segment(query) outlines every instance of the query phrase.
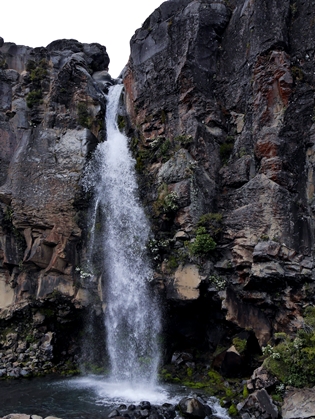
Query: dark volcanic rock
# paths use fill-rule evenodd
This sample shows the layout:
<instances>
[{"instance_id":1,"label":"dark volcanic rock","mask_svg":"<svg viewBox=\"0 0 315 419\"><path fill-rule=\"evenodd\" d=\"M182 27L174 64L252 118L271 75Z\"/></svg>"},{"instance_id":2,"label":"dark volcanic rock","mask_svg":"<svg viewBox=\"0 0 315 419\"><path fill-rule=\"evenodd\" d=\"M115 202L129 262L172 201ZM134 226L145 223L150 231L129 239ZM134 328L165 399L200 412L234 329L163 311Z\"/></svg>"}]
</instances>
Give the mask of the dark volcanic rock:
<instances>
[{"instance_id":1,"label":"dark volcanic rock","mask_svg":"<svg viewBox=\"0 0 315 419\"><path fill-rule=\"evenodd\" d=\"M192 398L186 397L182 399L181 399L179 403L179 407L182 414L185 416L192 418L204 418L207 416L211 416L212 412L209 406L208 406L204 404L197 398Z\"/></svg>"},{"instance_id":2,"label":"dark volcanic rock","mask_svg":"<svg viewBox=\"0 0 315 419\"><path fill-rule=\"evenodd\" d=\"M217 316L222 327L238 333L239 328L253 330L260 345L266 345L274 330L292 333L302 326L301 302L314 305L313 293L305 293L305 286L314 290L313 250L314 246L314 126L314 48L315 32L305 30L310 27L315 5L311 0L293 2L288 1L188 1L165 1L145 22L131 40L131 54L124 80L126 91L126 104L130 120L130 135L134 136L133 147L142 184L142 195L153 223L155 235L156 280L168 299L169 325L170 339L179 351L187 350L187 340L201 348L213 345L213 339L206 340L220 327L208 319ZM201 225L215 239L216 251L206 251L198 247L201 238L196 229ZM223 333L219 339L228 349L227 335ZM222 220L215 225L214 218Z\"/></svg>"},{"instance_id":3,"label":"dark volcanic rock","mask_svg":"<svg viewBox=\"0 0 315 419\"><path fill-rule=\"evenodd\" d=\"M74 340L78 339L78 328L82 327L83 308L90 304L94 293L96 310L101 310L96 289L88 291L80 274L75 268L83 263L87 201L83 196L81 186L82 173L89 154L104 137L103 122L105 109L104 84L99 84L93 77L93 72L106 72L109 60L105 47L98 44L82 44L74 40L60 40L52 43L46 48L32 48L6 43L0 44L0 320L0 330L5 331L7 327L17 327L17 336L13 339L14 345L21 348L18 365L25 369L8 367L5 361L9 348L6 340L0 342L1 353L0 366L9 376L24 375L52 368L54 363L67 360L74 362L79 352ZM73 335L64 340L65 326L62 333L59 325L72 323ZM22 342L28 342L22 349Z\"/></svg>"}]
</instances>

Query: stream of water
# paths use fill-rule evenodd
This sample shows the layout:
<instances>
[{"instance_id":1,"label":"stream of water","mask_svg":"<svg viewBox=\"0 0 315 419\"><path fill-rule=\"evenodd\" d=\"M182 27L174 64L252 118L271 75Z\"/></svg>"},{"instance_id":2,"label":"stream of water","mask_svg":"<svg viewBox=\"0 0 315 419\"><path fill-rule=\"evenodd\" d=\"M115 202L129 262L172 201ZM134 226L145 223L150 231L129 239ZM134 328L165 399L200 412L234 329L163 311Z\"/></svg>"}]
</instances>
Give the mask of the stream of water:
<instances>
[{"instance_id":1,"label":"stream of water","mask_svg":"<svg viewBox=\"0 0 315 419\"><path fill-rule=\"evenodd\" d=\"M104 244L104 256L106 276L106 304L105 321L107 336L107 348L110 359L111 371L111 378L115 381L120 381L122 389L125 385L154 386L156 382L159 357L158 337L160 332L160 315L158 306L149 288L149 280L152 274L148 258L146 245L149 238L150 228L138 196L138 190L134 166L135 162L129 150L127 137L120 132L116 122L119 100L123 86L118 84L110 88L108 93L106 118L107 140L99 146L98 152L102 161L100 181L97 186L97 193L105 215Z\"/></svg>"}]
</instances>

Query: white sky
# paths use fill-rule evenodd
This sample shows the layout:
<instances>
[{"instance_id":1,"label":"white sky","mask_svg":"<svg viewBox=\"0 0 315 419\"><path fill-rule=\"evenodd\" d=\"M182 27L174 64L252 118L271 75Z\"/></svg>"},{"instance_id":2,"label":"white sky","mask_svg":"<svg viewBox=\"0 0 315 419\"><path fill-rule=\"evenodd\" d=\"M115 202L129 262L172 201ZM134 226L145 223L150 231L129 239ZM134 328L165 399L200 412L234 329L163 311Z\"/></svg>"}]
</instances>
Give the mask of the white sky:
<instances>
[{"instance_id":1,"label":"white sky","mask_svg":"<svg viewBox=\"0 0 315 419\"><path fill-rule=\"evenodd\" d=\"M145 19L165 0L53 0L49 1L37 0L19 0L9 1L1 0L1 17L0 36L7 42L13 42L19 45L24 45L32 47L46 46L54 40L66 38L76 39L83 43L89 43L96 42L106 46L110 59L109 72L112 77L117 77L127 62L130 51L129 42L136 29L140 28Z\"/></svg>"}]
</instances>

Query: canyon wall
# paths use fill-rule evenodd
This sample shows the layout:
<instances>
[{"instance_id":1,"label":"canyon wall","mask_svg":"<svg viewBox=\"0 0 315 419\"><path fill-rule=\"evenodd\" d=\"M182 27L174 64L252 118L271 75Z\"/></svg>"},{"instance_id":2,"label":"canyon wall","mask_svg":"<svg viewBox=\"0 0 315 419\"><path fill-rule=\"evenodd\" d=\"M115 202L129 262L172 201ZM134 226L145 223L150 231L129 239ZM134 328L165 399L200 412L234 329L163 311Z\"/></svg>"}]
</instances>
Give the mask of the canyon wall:
<instances>
[{"instance_id":1,"label":"canyon wall","mask_svg":"<svg viewBox=\"0 0 315 419\"><path fill-rule=\"evenodd\" d=\"M139 181L139 192L152 226L153 236L148 245L154 268L153 284L163 307L165 335L165 361L182 359L181 350L193 355L204 352L216 368L228 374L248 374L255 366L251 358L247 370L239 370L234 361L229 371L226 353L232 351L235 338L245 341L253 358L279 331L291 335L304 326L304 308L314 305L314 195L315 133L314 88L315 3L311 0L168 0L153 12L131 39L131 56L124 73L126 111L119 119L119 125L129 136ZM83 191L81 182L89 156L99 142L105 140L104 123L105 101L103 92L113 81L107 73L109 60L105 48L97 44L82 44L74 40L56 41L44 48L31 48L0 42L0 319L2 356L0 374L17 374L48 370L65 361L79 362L80 334L85 321L102 323L102 271L92 277L86 272L90 196ZM220 347L225 351L221 358L216 355Z\"/></svg>"},{"instance_id":2,"label":"canyon wall","mask_svg":"<svg viewBox=\"0 0 315 419\"><path fill-rule=\"evenodd\" d=\"M52 361L73 358L78 346L78 335L82 326L84 309L93 303L97 312L101 311L96 284L91 284L81 275L86 249L87 199L83 195L81 184L82 174L88 157L99 141L105 140L104 123L105 101L103 90L110 78L107 72L109 60L105 47L98 44L82 44L74 40L60 40L52 43L45 48L31 48L3 42L0 51L0 295L1 360L0 371L4 374L19 375L22 366L25 374L52 368Z\"/></svg>"},{"instance_id":3,"label":"canyon wall","mask_svg":"<svg viewBox=\"0 0 315 419\"><path fill-rule=\"evenodd\" d=\"M214 350L221 344L228 347L234 336L243 331L253 334L260 346L265 346L275 332L294 333L303 326L303 308L314 303L314 135L315 131L314 94L314 22L315 4L311 1L244 0L238 1L172 0L161 4L131 39L131 55L124 78L127 110L130 117L130 134L141 180L141 193L154 227L155 239L151 246L156 264L156 280L166 301L166 321L173 346L182 350L194 345Z\"/></svg>"}]
</instances>

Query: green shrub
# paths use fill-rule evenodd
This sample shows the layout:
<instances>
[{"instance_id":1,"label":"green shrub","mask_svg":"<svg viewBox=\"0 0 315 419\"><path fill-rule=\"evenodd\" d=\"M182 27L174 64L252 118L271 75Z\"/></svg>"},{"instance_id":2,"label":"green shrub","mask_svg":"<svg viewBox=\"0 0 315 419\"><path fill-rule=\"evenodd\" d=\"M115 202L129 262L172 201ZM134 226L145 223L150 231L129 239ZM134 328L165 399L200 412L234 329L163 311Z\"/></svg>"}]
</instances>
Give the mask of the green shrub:
<instances>
[{"instance_id":1,"label":"green shrub","mask_svg":"<svg viewBox=\"0 0 315 419\"><path fill-rule=\"evenodd\" d=\"M312 329L315 329L315 307L313 306L309 306L305 308L304 313L304 321L306 325L307 326Z\"/></svg>"},{"instance_id":2,"label":"green shrub","mask_svg":"<svg viewBox=\"0 0 315 419\"><path fill-rule=\"evenodd\" d=\"M31 73L30 74L30 78L31 82L38 85L43 80L47 74L47 70L48 64L46 59L41 59L38 63L32 60L27 61L26 70Z\"/></svg>"},{"instance_id":3,"label":"green shrub","mask_svg":"<svg viewBox=\"0 0 315 419\"><path fill-rule=\"evenodd\" d=\"M287 385L291 385L295 387L306 387L315 385L315 332L308 333L304 331L300 330L294 339L287 338L274 347L267 345L263 350L264 355L268 355L264 362L265 367L283 383Z\"/></svg>"},{"instance_id":4,"label":"green shrub","mask_svg":"<svg viewBox=\"0 0 315 419\"><path fill-rule=\"evenodd\" d=\"M198 226L201 226L206 228L210 234L210 235L215 237L219 235L221 233L222 229L222 218L223 218L222 214L218 213L206 213L201 216L198 221Z\"/></svg>"},{"instance_id":5,"label":"green shrub","mask_svg":"<svg viewBox=\"0 0 315 419\"><path fill-rule=\"evenodd\" d=\"M161 145L158 149L156 155L157 158L162 160L163 162L167 161L170 156L169 154L170 152L171 147L171 143L170 140L166 139L167 140L163 141Z\"/></svg>"},{"instance_id":6,"label":"green shrub","mask_svg":"<svg viewBox=\"0 0 315 419\"><path fill-rule=\"evenodd\" d=\"M33 108L33 106L40 105L38 104L42 103L42 91L40 90L34 90L29 92L26 98L26 103L29 108Z\"/></svg>"},{"instance_id":7,"label":"green shrub","mask_svg":"<svg viewBox=\"0 0 315 419\"><path fill-rule=\"evenodd\" d=\"M163 210L165 213L172 212L176 211L178 208L178 196L176 192L171 192L165 196L163 206Z\"/></svg>"},{"instance_id":8,"label":"green shrub","mask_svg":"<svg viewBox=\"0 0 315 419\"><path fill-rule=\"evenodd\" d=\"M199 227L196 232L196 237L194 242L189 244L189 248L190 252L194 255L204 255L212 251L216 248L216 243L212 237L208 234L206 228L204 227Z\"/></svg>"},{"instance_id":9,"label":"green shrub","mask_svg":"<svg viewBox=\"0 0 315 419\"><path fill-rule=\"evenodd\" d=\"M167 266L167 270L171 272L172 272L179 266L179 262L178 258L174 255L172 255L168 257Z\"/></svg>"}]
</instances>

